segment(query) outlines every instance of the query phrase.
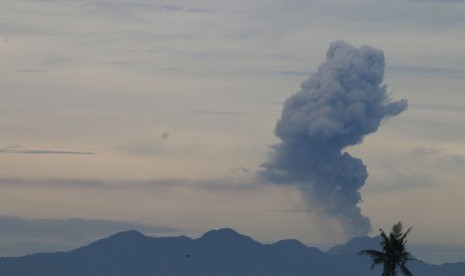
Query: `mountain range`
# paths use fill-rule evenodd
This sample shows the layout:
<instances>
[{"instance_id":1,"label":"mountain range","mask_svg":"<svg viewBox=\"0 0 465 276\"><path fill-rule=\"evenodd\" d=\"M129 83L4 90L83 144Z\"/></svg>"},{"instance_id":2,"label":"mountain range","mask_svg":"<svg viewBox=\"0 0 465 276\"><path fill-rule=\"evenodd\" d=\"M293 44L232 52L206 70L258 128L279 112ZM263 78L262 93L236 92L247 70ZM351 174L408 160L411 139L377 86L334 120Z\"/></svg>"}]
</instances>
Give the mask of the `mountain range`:
<instances>
[{"instance_id":1,"label":"mountain range","mask_svg":"<svg viewBox=\"0 0 465 276\"><path fill-rule=\"evenodd\" d=\"M104 239L99 240L88 245L68 252L42 253L19 257L0 258L0 275L5 276L179 276L288 276L328 275L355 276L381 275L381 267L370 270L370 260L365 256L359 256L355 253L362 249L380 247L378 238L362 237L354 238L344 245L339 245L325 252L315 247L309 247L296 240L282 240L272 244L263 244L233 230L228 228L208 231L197 240L185 236L173 237L149 237L133 230L119 233ZM435 265L419 262L413 262L408 265L414 275L431 276L450 275L465 276L465 263Z\"/></svg>"}]
</instances>

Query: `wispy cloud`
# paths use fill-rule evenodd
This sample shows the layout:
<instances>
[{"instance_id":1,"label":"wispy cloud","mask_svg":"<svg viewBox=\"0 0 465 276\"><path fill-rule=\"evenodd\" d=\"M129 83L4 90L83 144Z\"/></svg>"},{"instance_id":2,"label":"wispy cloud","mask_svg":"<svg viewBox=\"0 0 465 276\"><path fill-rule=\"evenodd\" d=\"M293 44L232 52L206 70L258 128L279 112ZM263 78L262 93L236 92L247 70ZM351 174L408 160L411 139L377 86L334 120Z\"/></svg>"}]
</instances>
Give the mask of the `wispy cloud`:
<instances>
[{"instance_id":1,"label":"wispy cloud","mask_svg":"<svg viewBox=\"0 0 465 276\"><path fill-rule=\"evenodd\" d=\"M396 125L397 130L414 139L419 139L421 140L428 136L429 141L439 142L441 143L446 141L450 142L454 142L460 145L465 137L465 130L462 118L463 109L460 105L426 104L413 104L411 112L403 120Z\"/></svg>"},{"instance_id":2,"label":"wispy cloud","mask_svg":"<svg viewBox=\"0 0 465 276\"><path fill-rule=\"evenodd\" d=\"M316 212L309 209L277 209L275 210L269 210L272 212L277 212L294 213L303 213Z\"/></svg>"},{"instance_id":3,"label":"wispy cloud","mask_svg":"<svg viewBox=\"0 0 465 276\"><path fill-rule=\"evenodd\" d=\"M432 67L426 66L422 67L410 66L403 66L399 67L393 66L395 67L388 67L387 70L394 73L409 74L430 75L434 75L447 76L456 77L465 75L465 70L456 68L438 67Z\"/></svg>"},{"instance_id":4,"label":"wispy cloud","mask_svg":"<svg viewBox=\"0 0 465 276\"><path fill-rule=\"evenodd\" d=\"M38 188L49 187L75 188L109 188L113 185L111 183L100 180L92 179L70 179L72 178L64 179L57 178L49 179L36 179L10 178L0 178L0 186L30 187L34 187Z\"/></svg>"},{"instance_id":5,"label":"wispy cloud","mask_svg":"<svg viewBox=\"0 0 465 276\"><path fill-rule=\"evenodd\" d=\"M244 168L241 170L247 170L247 173L233 169L231 179L229 177L219 178L193 179L175 178L166 178L142 180L108 180L69 178L28 179L18 178L0 178L0 186L31 187L37 188L54 187L68 188L115 189L123 190L128 189L137 189L154 191L158 189L176 189L183 188L213 191L223 191L236 192L260 188L261 183L254 179L252 173L248 173L250 170Z\"/></svg>"},{"instance_id":6,"label":"wispy cloud","mask_svg":"<svg viewBox=\"0 0 465 276\"><path fill-rule=\"evenodd\" d=\"M412 103L409 107L416 109L421 109L439 111L444 111L461 112L465 112L465 106L457 105L445 105L437 104L419 103Z\"/></svg>"},{"instance_id":7,"label":"wispy cloud","mask_svg":"<svg viewBox=\"0 0 465 276\"><path fill-rule=\"evenodd\" d=\"M36 154L41 155L39 154L48 155L48 154L55 155L93 155L97 154L96 152L84 151L59 150L41 149L25 149L20 146L18 147L14 146L16 147L12 147L0 148L0 153L19 154Z\"/></svg>"},{"instance_id":8,"label":"wispy cloud","mask_svg":"<svg viewBox=\"0 0 465 276\"><path fill-rule=\"evenodd\" d=\"M101 10L114 11L140 11L153 10L163 12L175 12L198 13L202 13L209 12L210 9L203 7L189 6L185 5L171 4L158 4L149 2L143 3L136 3L127 1L129 2L116 2L94 3L87 3L82 5L81 7L89 9L92 8Z\"/></svg>"},{"instance_id":9,"label":"wispy cloud","mask_svg":"<svg viewBox=\"0 0 465 276\"><path fill-rule=\"evenodd\" d=\"M465 0L407 0L405 1L411 2L424 3L428 3L443 4L454 3L465 4Z\"/></svg>"},{"instance_id":10,"label":"wispy cloud","mask_svg":"<svg viewBox=\"0 0 465 276\"><path fill-rule=\"evenodd\" d=\"M200 110L196 110L194 111L190 111L190 113L193 113L198 115L217 116L240 116L248 114L249 113L244 112L240 112L224 111L218 111Z\"/></svg>"},{"instance_id":11,"label":"wispy cloud","mask_svg":"<svg viewBox=\"0 0 465 276\"><path fill-rule=\"evenodd\" d=\"M187 7L178 5L170 4L161 4L163 5L158 5L157 8L162 11L177 12L183 12L198 13L202 13L209 12L210 10L206 8L202 7Z\"/></svg>"},{"instance_id":12,"label":"wispy cloud","mask_svg":"<svg viewBox=\"0 0 465 276\"><path fill-rule=\"evenodd\" d=\"M162 155L165 151L161 145L159 145L152 143L133 143L131 144L120 146L117 150L122 152L126 154L141 156L158 156ZM169 132L168 135L167 136L165 132L161 137L161 140L165 140L169 138Z\"/></svg>"},{"instance_id":13,"label":"wispy cloud","mask_svg":"<svg viewBox=\"0 0 465 276\"><path fill-rule=\"evenodd\" d=\"M308 77L314 73L313 71L303 71L285 70L276 70L274 71L268 71L258 72L256 73L263 74L279 75L288 76L301 76Z\"/></svg>"},{"instance_id":14,"label":"wispy cloud","mask_svg":"<svg viewBox=\"0 0 465 276\"><path fill-rule=\"evenodd\" d=\"M427 147L412 147L407 151L396 154L391 154L391 158L384 158L378 166L383 169L375 174L376 182L369 186L366 190L383 193L399 193L414 189L431 187L439 185L446 179L452 181L461 177L465 168L465 156L458 154L450 154L439 148Z\"/></svg>"}]
</instances>

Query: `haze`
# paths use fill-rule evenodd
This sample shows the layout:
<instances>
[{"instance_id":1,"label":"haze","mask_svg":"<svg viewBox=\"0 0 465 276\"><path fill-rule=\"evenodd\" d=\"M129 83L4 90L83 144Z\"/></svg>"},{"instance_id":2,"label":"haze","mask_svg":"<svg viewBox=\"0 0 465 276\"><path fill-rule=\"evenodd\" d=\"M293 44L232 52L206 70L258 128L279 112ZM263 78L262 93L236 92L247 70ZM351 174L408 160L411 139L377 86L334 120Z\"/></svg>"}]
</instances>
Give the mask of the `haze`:
<instances>
[{"instance_id":1,"label":"haze","mask_svg":"<svg viewBox=\"0 0 465 276\"><path fill-rule=\"evenodd\" d=\"M355 202L361 217L370 219L375 236L379 227L387 229L398 220L413 228L409 241L412 253L419 258L432 263L465 261L465 215L463 211L465 158L465 29L465 1L399 0L380 2L360 0L336 1L149 1L101 0L65 1L4 0L0 5L0 228L0 256L13 256L48 250L66 250L118 231L133 228L152 235L183 234L197 236L211 229L230 227L261 241L268 242L294 237L305 243L326 248L351 238L337 219L311 208L298 186L269 184L256 176L281 141L273 134L285 100L300 90L300 84L316 73L332 42L342 40L355 47L368 45L383 52L386 66L382 85L387 84L387 95L394 100L408 99L408 110L382 121L378 131L367 136L362 143L343 149L363 162L369 175L359 191L362 201Z\"/></svg>"}]
</instances>

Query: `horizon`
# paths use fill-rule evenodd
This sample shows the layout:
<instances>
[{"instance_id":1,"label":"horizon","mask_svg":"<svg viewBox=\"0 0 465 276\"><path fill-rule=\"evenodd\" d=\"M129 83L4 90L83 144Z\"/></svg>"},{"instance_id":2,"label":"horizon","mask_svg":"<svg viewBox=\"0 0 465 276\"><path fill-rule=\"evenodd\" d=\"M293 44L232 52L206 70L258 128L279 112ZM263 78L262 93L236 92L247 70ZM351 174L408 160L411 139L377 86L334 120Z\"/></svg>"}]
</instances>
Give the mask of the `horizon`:
<instances>
[{"instance_id":1,"label":"horizon","mask_svg":"<svg viewBox=\"0 0 465 276\"><path fill-rule=\"evenodd\" d=\"M167 235L179 233L189 236L226 226L259 241L274 241L292 237L306 244L337 245L361 233L376 237L378 228L389 229L397 220L413 228L408 241L417 257L435 263L465 261L465 212L460 212L465 192L463 181L465 166L465 123L462 119L465 109L465 1L398 0L381 3L366 1L237 1L233 4L222 1L85 0L80 2L48 0L4 0L0 12L1 85L0 120L0 256L38 252L76 246L119 230L134 227L148 234ZM314 83L330 86L343 74L339 71L353 73L345 85L326 102L308 103L318 93L329 93ZM367 109L344 106L340 111L332 104L347 94L344 104L358 97L361 91L368 93L359 100ZM377 101L365 102L372 91L377 91ZM364 129L349 136L349 129ZM353 66L351 71L340 64Z\"/></svg>"},{"instance_id":2,"label":"horizon","mask_svg":"<svg viewBox=\"0 0 465 276\"><path fill-rule=\"evenodd\" d=\"M380 235L362 236L354 237L343 243L331 243L325 244L311 243L306 243L296 238L291 237L274 240L260 240L229 227L222 227L205 231L201 233L187 233L179 232L175 229L165 228L154 228L147 225L137 224L133 224L125 222L107 221L87 221L80 219L71 219L65 221L72 222L67 227L63 228L61 224L61 231L72 232L78 221L82 225L87 225L89 231L96 231L92 233L83 232L88 235L80 241L66 240L66 235L55 233L51 235L55 238L60 237L67 243L56 244L52 246L44 244L33 244L37 249L26 248L20 248L26 251L17 251L12 255L0 255L0 258L5 257L20 257L42 253L69 252L84 247L88 246L100 240L127 233L136 232L150 238L175 237L187 237L194 240L202 238L205 234L217 231L226 230L231 230L237 234L246 236L264 245L269 244L269 245L288 240L296 240L308 247L315 247L327 255L330 250L340 246L346 246L351 242L364 238L376 239ZM407 250L416 257L423 256L427 258L419 258L424 262L435 265L439 265L447 263L460 263L465 262L459 253L464 249L453 245L447 246L443 246L443 250L450 251L444 260L441 254L438 255L431 254L431 250L439 248L437 246L429 244L413 244L407 243ZM96 224L100 224L100 227L90 227L89 222ZM35 231L38 236L45 235L39 231ZM55 224L59 223L58 220L52 220ZM377 249L378 243L376 246L369 249ZM122 229L123 225L126 225L127 229ZM53 230L50 226L46 230Z\"/></svg>"}]
</instances>

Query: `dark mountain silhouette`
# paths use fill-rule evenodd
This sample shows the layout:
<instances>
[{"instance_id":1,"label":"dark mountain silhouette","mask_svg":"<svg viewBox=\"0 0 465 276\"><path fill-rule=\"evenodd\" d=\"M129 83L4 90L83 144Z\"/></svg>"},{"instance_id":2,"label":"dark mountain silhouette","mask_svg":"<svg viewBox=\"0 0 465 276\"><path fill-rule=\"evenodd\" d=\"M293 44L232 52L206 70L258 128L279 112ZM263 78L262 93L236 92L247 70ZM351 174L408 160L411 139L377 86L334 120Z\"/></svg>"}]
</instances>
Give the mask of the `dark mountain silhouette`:
<instances>
[{"instance_id":1,"label":"dark mountain silhouette","mask_svg":"<svg viewBox=\"0 0 465 276\"><path fill-rule=\"evenodd\" d=\"M331 255L354 254L356 254L362 250L364 250L368 248L378 248L381 241L381 237L368 237L364 236L366 237L356 237L350 240L345 244L336 245L327 251L326 252L327 254Z\"/></svg>"},{"instance_id":2,"label":"dark mountain silhouette","mask_svg":"<svg viewBox=\"0 0 465 276\"><path fill-rule=\"evenodd\" d=\"M356 254L360 246L371 246L370 241L378 241L371 238L358 238L325 253L314 247L309 247L296 240L284 240L271 244L262 244L231 229L211 230L196 240L184 236L174 237L148 237L136 231L122 232L69 252L44 253L12 258L0 258L0 275L5 276L142 276L162 275L167 276L263 276L354 275L360 276L379 275L379 270L369 270L370 263L368 259ZM411 264L413 274L426 276L449 275L465 275L465 263L434 265L419 263Z\"/></svg>"}]
</instances>

